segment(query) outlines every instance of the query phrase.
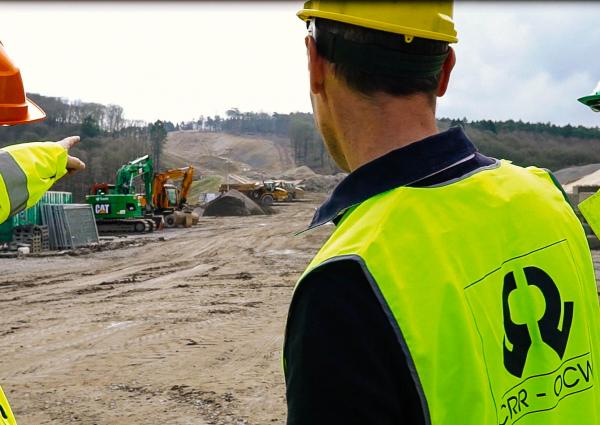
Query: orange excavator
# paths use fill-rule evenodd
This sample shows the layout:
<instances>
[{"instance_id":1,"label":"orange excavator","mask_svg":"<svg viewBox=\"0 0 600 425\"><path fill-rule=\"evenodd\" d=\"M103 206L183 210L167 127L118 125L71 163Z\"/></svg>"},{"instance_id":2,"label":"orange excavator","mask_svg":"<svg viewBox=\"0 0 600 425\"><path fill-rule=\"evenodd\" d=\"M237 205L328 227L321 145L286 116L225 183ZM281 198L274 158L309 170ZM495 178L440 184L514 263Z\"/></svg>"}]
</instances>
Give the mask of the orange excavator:
<instances>
[{"instance_id":1,"label":"orange excavator","mask_svg":"<svg viewBox=\"0 0 600 425\"><path fill-rule=\"evenodd\" d=\"M194 168L190 166L182 168L170 169L164 172L156 173L153 180L152 201L156 214L164 215L165 227L174 227L181 225L188 227L198 222L199 216L191 211L187 204L187 197L191 188L194 172ZM167 182L181 179L181 183L180 188Z\"/></svg>"}]
</instances>

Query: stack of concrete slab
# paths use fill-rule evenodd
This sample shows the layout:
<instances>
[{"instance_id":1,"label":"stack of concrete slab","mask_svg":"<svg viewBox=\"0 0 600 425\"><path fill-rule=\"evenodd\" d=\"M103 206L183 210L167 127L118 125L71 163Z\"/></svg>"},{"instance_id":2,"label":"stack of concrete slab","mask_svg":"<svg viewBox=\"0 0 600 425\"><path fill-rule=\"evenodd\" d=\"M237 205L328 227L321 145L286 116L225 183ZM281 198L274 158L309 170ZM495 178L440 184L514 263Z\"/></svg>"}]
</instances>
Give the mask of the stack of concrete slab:
<instances>
[{"instance_id":1,"label":"stack of concrete slab","mask_svg":"<svg viewBox=\"0 0 600 425\"><path fill-rule=\"evenodd\" d=\"M28 224L15 227L13 230L13 243L20 247L27 246L31 253L37 253L49 250L49 231L47 226Z\"/></svg>"}]
</instances>

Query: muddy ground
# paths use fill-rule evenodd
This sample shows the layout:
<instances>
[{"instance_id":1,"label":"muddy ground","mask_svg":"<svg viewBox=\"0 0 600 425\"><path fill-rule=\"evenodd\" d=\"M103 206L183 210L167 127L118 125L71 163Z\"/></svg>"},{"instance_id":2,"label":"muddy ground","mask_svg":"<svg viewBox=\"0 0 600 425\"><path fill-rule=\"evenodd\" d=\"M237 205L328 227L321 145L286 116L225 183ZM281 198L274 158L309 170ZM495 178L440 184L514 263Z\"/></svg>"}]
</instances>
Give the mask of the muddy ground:
<instances>
[{"instance_id":1,"label":"muddy ground","mask_svg":"<svg viewBox=\"0 0 600 425\"><path fill-rule=\"evenodd\" d=\"M117 241L101 252L81 252L75 256L64 256L0 260L3 272L0 282L0 382L10 398L20 425L65 424L283 424L285 420L284 389L280 355L286 313L294 282L333 227L327 225L296 238L291 235L309 222L317 201L278 207L278 215L231 218L202 218L199 226L189 230L170 230L134 241L133 245ZM596 266L600 268L600 254L594 252Z\"/></svg>"},{"instance_id":2,"label":"muddy ground","mask_svg":"<svg viewBox=\"0 0 600 425\"><path fill-rule=\"evenodd\" d=\"M125 248L72 256L0 260L3 272L0 282L0 383L9 396L20 425L57 424L251 424L284 423L285 407L280 352L287 308L295 281L332 227L326 226L301 237L291 236L310 222L316 202L279 206L277 215L231 218L202 218L197 228L164 231Z\"/></svg>"}]
</instances>

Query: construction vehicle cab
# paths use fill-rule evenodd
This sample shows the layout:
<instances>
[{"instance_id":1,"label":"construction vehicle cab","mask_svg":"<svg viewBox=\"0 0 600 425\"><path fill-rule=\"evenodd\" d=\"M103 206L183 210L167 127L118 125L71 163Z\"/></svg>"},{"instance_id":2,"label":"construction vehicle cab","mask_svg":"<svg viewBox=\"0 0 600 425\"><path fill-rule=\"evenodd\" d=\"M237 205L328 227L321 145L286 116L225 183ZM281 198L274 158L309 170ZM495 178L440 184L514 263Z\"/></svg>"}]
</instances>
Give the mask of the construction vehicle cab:
<instances>
[{"instance_id":1,"label":"construction vehicle cab","mask_svg":"<svg viewBox=\"0 0 600 425\"><path fill-rule=\"evenodd\" d=\"M143 185L143 194L140 200L148 213L152 212L152 188L154 172L152 161L147 154L122 166L117 173L117 179L115 187L115 193L120 194L138 194L136 187L136 180L141 177Z\"/></svg>"},{"instance_id":2,"label":"construction vehicle cab","mask_svg":"<svg viewBox=\"0 0 600 425\"><path fill-rule=\"evenodd\" d=\"M86 202L92 205L99 231L105 233L148 232L160 227L162 223L162 217L154 217L152 213L152 190L153 168L152 161L147 154L124 165L117 171L116 184L98 183L94 184L90 191L90 195L86 196ZM144 193L137 193L136 185L138 178L142 179Z\"/></svg>"},{"instance_id":3,"label":"construction vehicle cab","mask_svg":"<svg viewBox=\"0 0 600 425\"><path fill-rule=\"evenodd\" d=\"M165 196L169 206L177 206L181 205L180 192L178 188L175 185L171 184L165 184L164 187L164 196Z\"/></svg>"},{"instance_id":4,"label":"construction vehicle cab","mask_svg":"<svg viewBox=\"0 0 600 425\"><path fill-rule=\"evenodd\" d=\"M92 187L90 191L90 195L101 195L110 194L114 193L115 189L115 185L113 184L101 183L97 183L92 186Z\"/></svg>"},{"instance_id":5,"label":"construction vehicle cab","mask_svg":"<svg viewBox=\"0 0 600 425\"><path fill-rule=\"evenodd\" d=\"M274 181L267 181L262 183L267 193L271 195L274 201L279 202L283 202L289 199L289 192Z\"/></svg>"},{"instance_id":6,"label":"construction vehicle cab","mask_svg":"<svg viewBox=\"0 0 600 425\"><path fill-rule=\"evenodd\" d=\"M164 214L165 213L171 213L176 210L182 210L186 203L193 180L194 170L192 166L182 168L170 169L164 172L155 174L152 186L152 200L156 213ZM179 188L172 184L167 183L169 180L181 179L181 187Z\"/></svg>"},{"instance_id":7,"label":"construction vehicle cab","mask_svg":"<svg viewBox=\"0 0 600 425\"><path fill-rule=\"evenodd\" d=\"M282 189L286 191L288 195L287 197L287 201L291 201L304 198L304 192L303 188L298 185L299 181L294 181L276 180L275 183L276 187Z\"/></svg>"},{"instance_id":8,"label":"construction vehicle cab","mask_svg":"<svg viewBox=\"0 0 600 425\"><path fill-rule=\"evenodd\" d=\"M170 169L164 172L155 174L152 187L152 202L155 214L163 215L166 227L175 227L179 225L186 227L190 227L198 222L199 216L193 212L187 204L187 199L192 185L194 170L192 166L182 168ZM181 187L166 182L181 179Z\"/></svg>"}]
</instances>

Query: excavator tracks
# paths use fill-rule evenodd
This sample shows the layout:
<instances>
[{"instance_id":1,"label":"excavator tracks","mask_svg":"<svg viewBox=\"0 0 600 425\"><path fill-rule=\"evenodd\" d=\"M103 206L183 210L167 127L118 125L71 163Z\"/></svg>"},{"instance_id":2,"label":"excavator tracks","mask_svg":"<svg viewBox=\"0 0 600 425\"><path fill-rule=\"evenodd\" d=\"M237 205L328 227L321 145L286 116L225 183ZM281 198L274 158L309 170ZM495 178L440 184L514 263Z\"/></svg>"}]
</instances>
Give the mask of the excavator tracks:
<instances>
[{"instance_id":1,"label":"excavator tracks","mask_svg":"<svg viewBox=\"0 0 600 425\"><path fill-rule=\"evenodd\" d=\"M99 234L132 233L149 233L154 232L157 228L157 223L151 218L143 219L109 219L97 220L96 222Z\"/></svg>"}]
</instances>

